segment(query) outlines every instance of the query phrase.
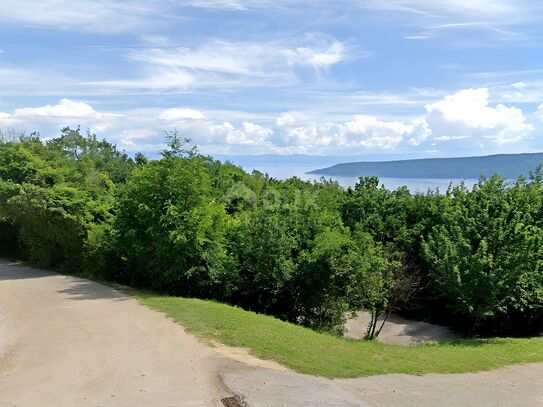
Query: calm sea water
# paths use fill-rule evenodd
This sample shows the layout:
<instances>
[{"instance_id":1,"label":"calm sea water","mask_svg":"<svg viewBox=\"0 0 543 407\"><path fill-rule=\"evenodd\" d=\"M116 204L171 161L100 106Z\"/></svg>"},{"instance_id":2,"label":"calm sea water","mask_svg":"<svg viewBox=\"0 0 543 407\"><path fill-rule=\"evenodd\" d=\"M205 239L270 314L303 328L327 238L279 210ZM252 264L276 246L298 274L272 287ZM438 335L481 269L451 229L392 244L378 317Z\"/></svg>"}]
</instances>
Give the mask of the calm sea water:
<instances>
[{"instance_id":1,"label":"calm sea water","mask_svg":"<svg viewBox=\"0 0 543 407\"><path fill-rule=\"evenodd\" d=\"M430 190L434 190L438 189L442 193L446 191L450 184L457 185L463 181L469 189L479 181L476 179L427 179L405 178L398 178L380 177L380 182L388 189L393 190L405 186L413 193L418 192L424 193ZM318 180L321 176L314 174L306 174L314 168L305 166L287 165L259 165L256 169L273 177L280 179L286 179L295 176L305 180ZM358 180L358 177L344 177L324 176L324 178L338 181L344 187L354 186ZM244 167L250 172L253 168Z\"/></svg>"}]
</instances>

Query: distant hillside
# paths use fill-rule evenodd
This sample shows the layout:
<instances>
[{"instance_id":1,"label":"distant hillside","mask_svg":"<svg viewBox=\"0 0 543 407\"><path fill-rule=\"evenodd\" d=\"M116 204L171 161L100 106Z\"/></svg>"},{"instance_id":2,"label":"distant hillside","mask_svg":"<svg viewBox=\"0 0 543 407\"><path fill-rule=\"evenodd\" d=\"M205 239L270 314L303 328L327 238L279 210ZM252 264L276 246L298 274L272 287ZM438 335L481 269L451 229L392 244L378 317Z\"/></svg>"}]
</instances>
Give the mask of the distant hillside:
<instances>
[{"instance_id":1,"label":"distant hillside","mask_svg":"<svg viewBox=\"0 0 543 407\"><path fill-rule=\"evenodd\" d=\"M373 176L400 178L421 178L454 179L477 178L482 174L489 176L498 173L506 178L515 178L521 175L527 175L543 162L543 153L528 153L524 154L504 154L472 157L416 159L391 161L341 163L330 167L314 170L308 173L333 176Z\"/></svg>"}]
</instances>

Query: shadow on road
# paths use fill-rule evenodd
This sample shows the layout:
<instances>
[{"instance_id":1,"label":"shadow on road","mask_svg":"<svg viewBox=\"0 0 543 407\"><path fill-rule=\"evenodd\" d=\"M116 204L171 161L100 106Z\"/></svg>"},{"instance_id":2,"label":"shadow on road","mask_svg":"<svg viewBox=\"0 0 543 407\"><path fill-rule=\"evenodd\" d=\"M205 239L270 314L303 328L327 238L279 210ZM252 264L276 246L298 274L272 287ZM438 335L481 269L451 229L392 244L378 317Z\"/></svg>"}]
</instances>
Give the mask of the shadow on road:
<instances>
[{"instance_id":1,"label":"shadow on road","mask_svg":"<svg viewBox=\"0 0 543 407\"><path fill-rule=\"evenodd\" d=\"M73 281L70 283L70 287L56 291L60 294L66 295L70 300L85 300L108 299L112 299L122 301L129 299L126 295L111 288L94 282L82 279L70 277Z\"/></svg>"},{"instance_id":2,"label":"shadow on road","mask_svg":"<svg viewBox=\"0 0 543 407\"><path fill-rule=\"evenodd\" d=\"M72 276L62 275L54 272L31 267L27 266L20 262L0 259L0 281L35 279L40 278L50 278L55 277L67 279L67 288L61 290L57 290L57 293L64 295L69 299L76 300L89 300L104 299L125 300L130 298L122 293L111 288L85 279Z\"/></svg>"},{"instance_id":3,"label":"shadow on road","mask_svg":"<svg viewBox=\"0 0 543 407\"><path fill-rule=\"evenodd\" d=\"M36 279L37 278L49 277L57 274L53 272L37 269L26 266L20 262L0 259L0 281L5 280Z\"/></svg>"}]
</instances>

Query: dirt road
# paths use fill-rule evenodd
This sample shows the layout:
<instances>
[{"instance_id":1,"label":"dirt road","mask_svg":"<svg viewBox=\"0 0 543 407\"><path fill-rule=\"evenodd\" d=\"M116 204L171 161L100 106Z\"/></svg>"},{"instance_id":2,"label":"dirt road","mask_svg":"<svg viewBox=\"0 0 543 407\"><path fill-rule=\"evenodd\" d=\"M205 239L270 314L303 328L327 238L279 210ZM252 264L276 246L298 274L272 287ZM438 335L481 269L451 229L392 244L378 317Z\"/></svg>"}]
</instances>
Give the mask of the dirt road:
<instances>
[{"instance_id":1,"label":"dirt road","mask_svg":"<svg viewBox=\"0 0 543 407\"><path fill-rule=\"evenodd\" d=\"M87 280L54 273L0 260L0 407L38 407L113 406L117 407L222 406L221 400L234 395L224 383L224 377L236 378L237 391L246 396L272 406L321 405L338 406L351 405L366 406L358 397L332 383L301 396L297 386L314 386L320 379L308 378L299 382L285 383L289 376L278 376L275 384L282 388L288 386L295 391L264 394L261 388L245 378L257 374L266 376L268 372L281 372L264 367L273 365L220 348L216 349L203 344L184 332L183 328L164 316L141 305L135 300L113 289Z\"/></svg>"},{"instance_id":2,"label":"dirt road","mask_svg":"<svg viewBox=\"0 0 543 407\"><path fill-rule=\"evenodd\" d=\"M0 266L0 313L4 310L3 329L0 328L0 347L4 354L0 361L0 406L172 406L193 406L214 405L226 392L220 387L216 373L219 361L214 351L198 342L167 318L140 305L135 301L112 289L89 281L2 262Z\"/></svg>"},{"instance_id":3,"label":"dirt road","mask_svg":"<svg viewBox=\"0 0 543 407\"><path fill-rule=\"evenodd\" d=\"M388 375L348 380L330 380L302 375L289 371L266 368L267 364L251 365L224 356L224 350L218 351L199 342L166 317L143 306L120 292L90 281L31 268L0 260L0 407L129 406L220 406L222 398L239 395L251 406L436 406L543 406L543 364L510 367L490 372L456 375L429 375L418 377L402 375Z\"/></svg>"}]
</instances>

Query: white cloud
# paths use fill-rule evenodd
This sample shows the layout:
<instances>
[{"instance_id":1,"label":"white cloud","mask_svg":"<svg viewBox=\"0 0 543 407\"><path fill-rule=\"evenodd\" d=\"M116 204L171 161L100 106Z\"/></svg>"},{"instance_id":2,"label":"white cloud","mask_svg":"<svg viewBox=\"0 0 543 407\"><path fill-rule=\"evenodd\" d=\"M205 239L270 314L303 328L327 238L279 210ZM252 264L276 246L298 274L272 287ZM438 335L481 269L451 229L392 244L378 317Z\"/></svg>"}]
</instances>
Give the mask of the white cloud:
<instances>
[{"instance_id":1,"label":"white cloud","mask_svg":"<svg viewBox=\"0 0 543 407\"><path fill-rule=\"evenodd\" d=\"M468 139L470 136L465 135L463 136L452 136L442 135L444 136L434 137L433 140L438 141L452 141Z\"/></svg>"},{"instance_id":2,"label":"white cloud","mask_svg":"<svg viewBox=\"0 0 543 407\"><path fill-rule=\"evenodd\" d=\"M26 69L21 66L13 66L0 66L0 94L7 95L14 95L18 96L31 94L36 95L48 94L54 91L58 91L60 83L68 85L69 81L64 80L67 78L59 78L59 76L44 68L34 70Z\"/></svg>"},{"instance_id":3,"label":"white cloud","mask_svg":"<svg viewBox=\"0 0 543 407\"><path fill-rule=\"evenodd\" d=\"M154 93L185 93L193 89L211 88L218 92L246 87L287 87L297 85L314 78L296 71L292 66L311 66L318 70L325 70L346 57L347 51L345 44L333 38L315 34L298 37L279 38L272 35L260 41L204 39L200 36L187 46L175 48L171 45L180 41L161 34L168 32L164 26L180 18L197 19L185 10L191 2L148 2L141 0L74 0L68 3L61 0L45 0L37 2L22 0L3 4L0 8L0 17L6 24L35 26L57 29L92 31L109 34L122 30L137 30L137 36L141 44L123 45L119 47L130 65L122 74L108 73L103 76L85 77L84 70L69 74L65 71L52 72L45 67L31 71L21 66L0 67L0 93L7 95L53 95L73 97L95 95L130 95ZM95 39L107 51L109 46L115 47L118 41L111 42ZM212 1L210 5L233 6L233 1ZM159 30L152 24L156 19L162 21Z\"/></svg>"},{"instance_id":4,"label":"white cloud","mask_svg":"<svg viewBox=\"0 0 543 407\"><path fill-rule=\"evenodd\" d=\"M273 50L266 49L266 46L258 44L248 44L230 43L219 41L196 48L179 48L172 50L159 49L141 50L132 52L129 57L134 60L139 61L158 66L164 66L172 68L180 68L199 71L220 72L230 74L242 74L246 75L261 71L269 58L270 50L273 54Z\"/></svg>"},{"instance_id":5,"label":"white cloud","mask_svg":"<svg viewBox=\"0 0 543 407\"><path fill-rule=\"evenodd\" d=\"M238 42L212 41L193 47L140 49L127 54L128 59L139 62L147 72L146 76L137 79L94 82L89 82L88 85L106 87L133 89L152 89L158 91L193 87L236 88L251 86L284 87L299 83L301 77L296 75L293 67L312 67L318 72L326 70L347 58L347 46L331 37L316 34L312 34L301 40L258 42Z\"/></svg>"},{"instance_id":6,"label":"white cloud","mask_svg":"<svg viewBox=\"0 0 543 407\"><path fill-rule=\"evenodd\" d=\"M411 135L415 132L415 125L396 121L391 121L387 122L378 120L375 116L357 115L354 120L348 122L343 125L343 135L349 140L345 144L352 147L358 145L363 147L389 149L396 147L407 137Z\"/></svg>"},{"instance_id":7,"label":"white cloud","mask_svg":"<svg viewBox=\"0 0 543 407\"><path fill-rule=\"evenodd\" d=\"M295 119L293 115L289 113L285 113L281 115L276 119L276 125L282 127L282 126L286 126L294 124L296 120Z\"/></svg>"},{"instance_id":8,"label":"white cloud","mask_svg":"<svg viewBox=\"0 0 543 407\"><path fill-rule=\"evenodd\" d=\"M412 35L404 36L404 39L409 40L422 40L426 39L431 38L431 36L426 34L424 35Z\"/></svg>"},{"instance_id":9,"label":"white cloud","mask_svg":"<svg viewBox=\"0 0 543 407\"><path fill-rule=\"evenodd\" d=\"M59 129L67 125L87 128L110 140L128 151L158 152L164 148L164 131L175 128L184 136L191 138L205 153L218 154L304 153L309 154L360 154L370 151L425 151L436 150L440 143L448 143L448 151L503 151L505 144L527 139L533 129L520 109L501 105L490 105L488 91L484 89L466 89L426 105L426 116L389 119L369 114L347 115L327 115L306 111L292 111L276 115L270 114L255 114L233 111L201 111L186 106L167 109L137 109L120 112L101 112L84 102L63 99L57 104L16 109L11 112L0 113L0 128L18 128L29 131L39 131L45 138L57 135ZM543 121L543 103L535 114ZM507 151L512 149L508 144Z\"/></svg>"},{"instance_id":10,"label":"white cloud","mask_svg":"<svg viewBox=\"0 0 543 407\"><path fill-rule=\"evenodd\" d=\"M246 10L248 5L248 0L191 0L186 3L196 7L214 9L239 10Z\"/></svg>"},{"instance_id":11,"label":"white cloud","mask_svg":"<svg viewBox=\"0 0 543 407\"><path fill-rule=\"evenodd\" d=\"M82 118L89 117L97 117L98 113L89 105L85 103L72 101L68 99L61 99L57 105L48 105L34 108L30 107L21 108L15 110L14 115L18 117L38 116L47 117L78 117Z\"/></svg>"},{"instance_id":12,"label":"white cloud","mask_svg":"<svg viewBox=\"0 0 543 407\"><path fill-rule=\"evenodd\" d=\"M526 25L532 23L538 24L541 20L543 8L540 2L531 0L450 0L446 1L426 0L360 0L356 3L361 7L380 12L393 13L406 25L415 27L419 32L403 38L417 40L448 35L448 31L477 31L483 34L475 33L471 35L468 43L463 43L464 46L497 45L496 38L507 42L525 40L529 41L530 37L524 34ZM493 36L489 42L488 35Z\"/></svg>"},{"instance_id":13,"label":"white cloud","mask_svg":"<svg viewBox=\"0 0 543 407\"><path fill-rule=\"evenodd\" d=\"M489 105L489 91L485 88L477 89L464 89L437 102L426 105L428 124L436 136L446 136L450 137L469 136L492 140L497 144L504 144L516 142L526 138L533 129L532 125L528 123L521 109L500 104L493 107Z\"/></svg>"},{"instance_id":14,"label":"white cloud","mask_svg":"<svg viewBox=\"0 0 543 407\"><path fill-rule=\"evenodd\" d=\"M3 127L9 127L18 124L18 121L16 117L11 114L4 112L0 112L0 128Z\"/></svg>"},{"instance_id":15,"label":"white cloud","mask_svg":"<svg viewBox=\"0 0 543 407\"><path fill-rule=\"evenodd\" d=\"M167 109L162 112L158 117L158 119L168 121L173 121L185 119L192 119L196 120L203 119L204 117L203 113L197 110L188 108L170 108L172 109Z\"/></svg>"},{"instance_id":16,"label":"white cloud","mask_svg":"<svg viewBox=\"0 0 543 407\"><path fill-rule=\"evenodd\" d=\"M344 10L348 10L353 20L358 21L370 11L394 13L404 17L407 24L429 29L428 22L438 22L442 25L478 23L481 29L494 30L505 35L511 34L502 28L518 25L530 20L541 19L541 6L537 0L474 0L470 1L458 0L441 1L429 0L358 0L354 2L347 0L315 0L311 2L304 0L190 0L183 1L107 0L73 0L69 2L62 0L19 0L2 2L0 17L4 24L13 24L42 27L58 30L71 30L110 33L128 31L153 38L153 28L176 23L191 16L186 7L198 7L213 10L249 13L254 12L269 12L280 16L286 13L295 13L308 19L319 15L326 9L331 21L335 18L346 20Z\"/></svg>"},{"instance_id":17,"label":"white cloud","mask_svg":"<svg viewBox=\"0 0 543 407\"><path fill-rule=\"evenodd\" d=\"M291 113L279 116L275 121L274 133L267 139L276 147L284 151L313 154L359 153L368 150L392 150L403 144L418 145L428 137L429 131L424 119L416 119L406 122L381 120L375 116L365 115L356 115L345 121L327 121L319 120L309 117L304 120L299 119L295 120Z\"/></svg>"},{"instance_id":18,"label":"white cloud","mask_svg":"<svg viewBox=\"0 0 543 407\"><path fill-rule=\"evenodd\" d=\"M151 69L146 69L147 72L140 78L99 81L89 81L79 83L84 88L89 89L95 93L116 94L120 94L146 92L166 92L170 91L177 92L185 92L192 85L196 82L196 77L189 73L175 68L161 67L154 67Z\"/></svg>"},{"instance_id":19,"label":"white cloud","mask_svg":"<svg viewBox=\"0 0 543 407\"><path fill-rule=\"evenodd\" d=\"M45 27L62 30L67 29L82 31L103 32L116 32L136 29L152 22L154 16L160 15L167 10L158 2L149 3L141 0L73 0L68 2L63 0L18 0L16 1L3 1L0 10L0 18L4 24L19 24L31 26Z\"/></svg>"},{"instance_id":20,"label":"white cloud","mask_svg":"<svg viewBox=\"0 0 543 407\"><path fill-rule=\"evenodd\" d=\"M417 118L412 120L412 125L411 123L412 130L407 134L409 135L408 144L415 147L420 145L425 142L432 133L432 131L429 126L425 118Z\"/></svg>"},{"instance_id":21,"label":"white cloud","mask_svg":"<svg viewBox=\"0 0 543 407\"><path fill-rule=\"evenodd\" d=\"M260 142L264 141L274 132L270 129L262 126L251 122L243 122L242 125L243 131L248 137L251 141Z\"/></svg>"},{"instance_id":22,"label":"white cloud","mask_svg":"<svg viewBox=\"0 0 543 407\"><path fill-rule=\"evenodd\" d=\"M511 86L512 87L516 89L523 89L527 86L525 82L514 82L516 83L512 83Z\"/></svg>"},{"instance_id":23,"label":"white cloud","mask_svg":"<svg viewBox=\"0 0 543 407\"><path fill-rule=\"evenodd\" d=\"M541 74L543 70L542 71L524 72L521 71L516 74L512 71L510 76L523 77L523 81L511 83L503 82L509 78L497 76L495 78L490 76L488 78L482 77L476 77L477 81L483 81L492 83L489 87L489 91L492 96L491 99L497 103L501 102L525 104L539 104L543 99L543 80L541 80Z\"/></svg>"},{"instance_id":24,"label":"white cloud","mask_svg":"<svg viewBox=\"0 0 543 407\"><path fill-rule=\"evenodd\" d=\"M543 103L541 103L538 107L537 112L536 110L536 115L539 120L543 123Z\"/></svg>"},{"instance_id":25,"label":"white cloud","mask_svg":"<svg viewBox=\"0 0 543 407\"><path fill-rule=\"evenodd\" d=\"M321 39L313 47L309 46L299 47L293 50L286 50L285 55L288 61L292 65L310 66L317 70L324 69L328 69L332 66L346 59L346 48L344 44L336 40L335 40L330 43Z\"/></svg>"},{"instance_id":26,"label":"white cloud","mask_svg":"<svg viewBox=\"0 0 543 407\"><path fill-rule=\"evenodd\" d=\"M508 24L516 22L520 19L528 18L531 10L538 7L525 0L473 0L469 1L461 0L437 1L433 0L389 0L385 1L375 0L361 0L359 4L365 7L378 10L398 12L438 19L453 18L466 20L473 19L485 21L497 21L504 24Z\"/></svg>"},{"instance_id":27,"label":"white cloud","mask_svg":"<svg viewBox=\"0 0 543 407\"><path fill-rule=\"evenodd\" d=\"M488 21L501 20L505 23L510 23L521 18L528 18L533 9L537 9L537 5L528 0L474 0L470 1L460 0L439 1L431 0L358 0L354 2L347 0L315 0L311 2L303 0L189 0L189 4L196 7L219 9L246 10L267 7L281 7L281 9L303 9L328 7L332 4L343 6L347 5L352 6L353 4L364 9L368 9L389 12L405 13L410 15L437 19L454 18L460 19L474 18Z\"/></svg>"},{"instance_id":28,"label":"white cloud","mask_svg":"<svg viewBox=\"0 0 543 407\"><path fill-rule=\"evenodd\" d=\"M427 130L420 119L407 122L379 120L376 116L356 115L345 121L314 120L311 116L293 112L265 118L258 122L250 120L237 119L243 117L241 113L232 114L228 112L204 112L186 107L162 110L154 109L140 109L118 113L97 111L87 103L63 99L58 104L15 109L12 113L0 113L0 128L15 125L29 131L39 130L45 137L55 136L59 129L67 125L74 126L80 125L109 139L128 151L150 150L159 152L163 147L163 132L174 127L183 135L189 137L206 152L217 153L282 153L335 154L359 152L367 150L391 150L404 143L416 145L427 137ZM220 119L229 117L235 121Z\"/></svg>"},{"instance_id":29,"label":"white cloud","mask_svg":"<svg viewBox=\"0 0 543 407\"><path fill-rule=\"evenodd\" d=\"M54 136L57 131L63 127L67 126L76 127L79 125L90 128L97 132L107 132L125 122L123 114L115 113L104 113L96 111L93 107L88 104L83 102L74 101L65 98L60 100L58 104L54 105L48 105L37 107L25 107L16 109L11 113L0 112L0 128L7 128L11 127L23 130L32 131L38 131L48 137Z\"/></svg>"}]
</instances>

